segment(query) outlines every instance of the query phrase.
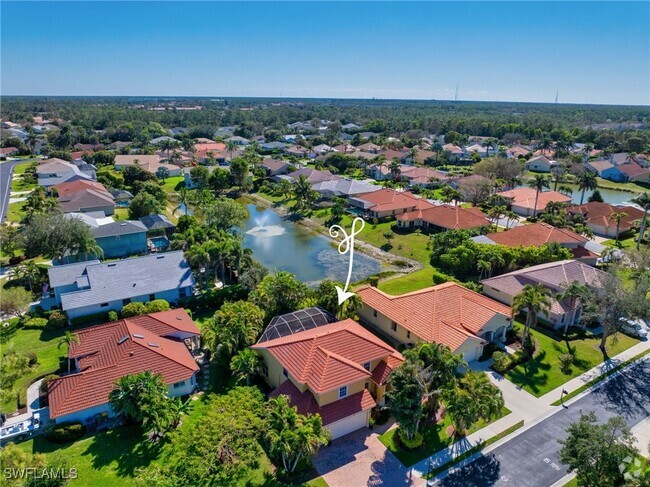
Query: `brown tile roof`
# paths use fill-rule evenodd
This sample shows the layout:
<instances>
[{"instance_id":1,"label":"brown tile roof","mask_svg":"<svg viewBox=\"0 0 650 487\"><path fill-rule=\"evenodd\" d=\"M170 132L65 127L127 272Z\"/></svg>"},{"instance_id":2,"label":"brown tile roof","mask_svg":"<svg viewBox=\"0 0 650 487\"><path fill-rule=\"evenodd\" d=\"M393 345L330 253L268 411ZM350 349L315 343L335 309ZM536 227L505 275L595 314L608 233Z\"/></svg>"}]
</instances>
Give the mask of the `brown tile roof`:
<instances>
[{"instance_id":1,"label":"brown tile roof","mask_svg":"<svg viewBox=\"0 0 650 487\"><path fill-rule=\"evenodd\" d=\"M524 187L498 193L498 195L511 200L513 205L519 206L525 208L532 209L535 205L536 190L529 187ZM571 197L555 191L547 191L539 193L537 205L537 210L544 210L549 202L559 202L570 203L572 199Z\"/></svg>"},{"instance_id":2,"label":"brown tile roof","mask_svg":"<svg viewBox=\"0 0 650 487\"><path fill-rule=\"evenodd\" d=\"M446 180L450 179L449 175L446 173L428 168L403 165L401 168L400 176L414 183L426 184L429 183L432 178L440 180Z\"/></svg>"},{"instance_id":3,"label":"brown tile roof","mask_svg":"<svg viewBox=\"0 0 650 487\"><path fill-rule=\"evenodd\" d=\"M650 174L650 168L645 168L636 163L632 162L630 163L622 164L618 166L617 165L618 169L632 179L636 178Z\"/></svg>"},{"instance_id":4,"label":"brown tile roof","mask_svg":"<svg viewBox=\"0 0 650 487\"><path fill-rule=\"evenodd\" d=\"M381 190L359 196L358 199L374 204L369 208L374 211L383 211L407 209L424 209L433 207L433 205L424 199L415 197L411 192L399 192L389 188L385 188Z\"/></svg>"},{"instance_id":5,"label":"brown tile roof","mask_svg":"<svg viewBox=\"0 0 650 487\"><path fill-rule=\"evenodd\" d=\"M467 229L490 225L491 223L479 208L463 208L459 206L443 205L425 209L404 213L397 216L397 220L408 221L420 219L438 227L449 229Z\"/></svg>"},{"instance_id":6,"label":"brown tile roof","mask_svg":"<svg viewBox=\"0 0 650 487\"><path fill-rule=\"evenodd\" d=\"M82 180L70 182L63 182L52 187L57 190L59 196L61 197L66 196L84 189L92 189L96 191L105 193L110 194L104 186L104 185L98 182L94 181Z\"/></svg>"},{"instance_id":7,"label":"brown tile roof","mask_svg":"<svg viewBox=\"0 0 650 487\"><path fill-rule=\"evenodd\" d=\"M211 143L198 143L194 145L196 152L205 151L220 152L226 150L226 144L219 142L213 142Z\"/></svg>"},{"instance_id":8,"label":"brown tile roof","mask_svg":"<svg viewBox=\"0 0 650 487\"><path fill-rule=\"evenodd\" d=\"M489 239L498 244L511 247L522 246L539 246L543 244L554 242L565 245L570 244L584 244L588 239L568 229L557 228L545 223L536 223L512 228L504 232L500 232L490 233L486 235Z\"/></svg>"},{"instance_id":9,"label":"brown tile roof","mask_svg":"<svg viewBox=\"0 0 650 487\"><path fill-rule=\"evenodd\" d=\"M322 326L287 336L259 343L250 347L257 350L266 349L300 384L305 384L317 394L357 381L371 378L371 374L361 364L391 356L401 360L401 354L351 319L342 321Z\"/></svg>"},{"instance_id":10,"label":"brown tile roof","mask_svg":"<svg viewBox=\"0 0 650 487\"><path fill-rule=\"evenodd\" d=\"M320 414L324 425L330 424L360 412L372 409L376 404L369 391L365 389L360 392L320 407L310 391L301 392L290 380L286 380L277 388L269 394L269 397L276 397L280 395L290 396L291 404L297 408L300 414Z\"/></svg>"},{"instance_id":11,"label":"brown tile roof","mask_svg":"<svg viewBox=\"0 0 650 487\"><path fill-rule=\"evenodd\" d=\"M580 214L584 217L587 224L592 224L608 228L615 228L617 223L610 218L614 213L625 212L628 216L623 219L620 226L621 231L629 230L634 224L634 222L643 218L644 212L632 206L616 206L602 202L590 202L585 204L568 207L567 210L570 214Z\"/></svg>"},{"instance_id":12,"label":"brown tile roof","mask_svg":"<svg viewBox=\"0 0 650 487\"><path fill-rule=\"evenodd\" d=\"M512 314L511 308L453 282L449 282L421 290L397 296L391 296L371 286L360 287L357 291L365 305L378 311L424 340L444 344L455 350L469 338L481 340L477 335L494 316L500 314L509 318Z\"/></svg>"},{"instance_id":13,"label":"brown tile roof","mask_svg":"<svg viewBox=\"0 0 650 487\"><path fill-rule=\"evenodd\" d=\"M64 213L76 212L99 207L110 206L114 206L114 197L108 192L85 188L58 198L59 205Z\"/></svg>"},{"instance_id":14,"label":"brown tile roof","mask_svg":"<svg viewBox=\"0 0 650 487\"><path fill-rule=\"evenodd\" d=\"M107 403L109 393L113 389L115 381L126 375L149 371L161 374L168 385L191 378L199 368L183 342L165 337L170 333L158 334L161 327L168 326L170 331L182 330L196 335L201 334L195 325L189 326L191 320L184 310L173 310L134 318L130 318L83 329L76 332L80 342L70 346L69 358L78 360L79 372L51 381L48 385L50 416L55 418L92 407ZM175 316L180 316L181 320L176 320Z\"/></svg>"}]
</instances>

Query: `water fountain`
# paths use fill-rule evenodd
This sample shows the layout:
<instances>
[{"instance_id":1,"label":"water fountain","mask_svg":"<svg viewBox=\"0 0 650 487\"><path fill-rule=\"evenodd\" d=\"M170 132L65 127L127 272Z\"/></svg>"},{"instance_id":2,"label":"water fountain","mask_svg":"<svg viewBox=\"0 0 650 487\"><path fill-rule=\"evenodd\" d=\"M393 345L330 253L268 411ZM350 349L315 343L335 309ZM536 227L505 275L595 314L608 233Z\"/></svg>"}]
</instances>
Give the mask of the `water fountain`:
<instances>
[{"instance_id":1,"label":"water fountain","mask_svg":"<svg viewBox=\"0 0 650 487\"><path fill-rule=\"evenodd\" d=\"M253 236L258 237L272 237L281 235L285 233L285 228L279 225L267 225L268 219L267 214L263 214L260 218L255 219L256 226L247 231L246 233Z\"/></svg>"}]
</instances>

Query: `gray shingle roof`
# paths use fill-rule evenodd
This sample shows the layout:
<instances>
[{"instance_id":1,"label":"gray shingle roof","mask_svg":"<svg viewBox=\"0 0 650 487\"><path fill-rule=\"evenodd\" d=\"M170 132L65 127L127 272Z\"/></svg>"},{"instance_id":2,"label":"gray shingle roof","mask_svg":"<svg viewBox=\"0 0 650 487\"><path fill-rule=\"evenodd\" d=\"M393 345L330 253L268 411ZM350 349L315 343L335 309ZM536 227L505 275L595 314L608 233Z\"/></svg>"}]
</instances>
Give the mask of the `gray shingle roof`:
<instances>
[{"instance_id":1,"label":"gray shingle roof","mask_svg":"<svg viewBox=\"0 0 650 487\"><path fill-rule=\"evenodd\" d=\"M167 291L194 285L194 279L190 268L181 251L150 255L142 257L105 263L101 263L97 261L58 266L58 273L69 282L75 282L77 277L86 274L90 288L61 294L62 308L66 310L95 305L105 302ZM55 282L63 281L58 276ZM50 271L50 278L54 277Z\"/></svg>"},{"instance_id":2,"label":"gray shingle roof","mask_svg":"<svg viewBox=\"0 0 650 487\"><path fill-rule=\"evenodd\" d=\"M134 221L126 220L124 221L119 221L106 224L93 229L93 234L95 238L130 234L137 233L146 233L147 229L143 223L139 221Z\"/></svg>"},{"instance_id":3,"label":"gray shingle roof","mask_svg":"<svg viewBox=\"0 0 650 487\"><path fill-rule=\"evenodd\" d=\"M49 281L51 287L57 287L74 283L78 277L84 274L86 268L91 265L100 263L98 259L90 261L50 267L48 270Z\"/></svg>"},{"instance_id":4,"label":"gray shingle roof","mask_svg":"<svg viewBox=\"0 0 650 487\"><path fill-rule=\"evenodd\" d=\"M165 215L157 214L142 217L140 220L145 226L149 230L161 229L170 228L175 228L175 226Z\"/></svg>"}]
</instances>

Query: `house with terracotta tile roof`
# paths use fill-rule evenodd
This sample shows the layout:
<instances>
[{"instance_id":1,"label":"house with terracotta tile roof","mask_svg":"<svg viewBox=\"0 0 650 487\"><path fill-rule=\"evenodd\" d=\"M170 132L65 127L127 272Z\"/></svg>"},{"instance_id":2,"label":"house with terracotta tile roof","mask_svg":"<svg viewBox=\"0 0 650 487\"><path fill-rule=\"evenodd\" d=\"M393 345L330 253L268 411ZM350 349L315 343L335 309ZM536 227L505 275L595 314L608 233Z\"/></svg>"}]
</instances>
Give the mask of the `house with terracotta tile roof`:
<instances>
[{"instance_id":1,"label":"house with terracotta tile roof","mask_svg":"<svg viewBox=\"0 0 650 487\"><path fill-rule=\"evenodd\" d=\"M623 182L627 180L627 176L617 167L608 160L597 160L585 162L584 165L585 169L597 173L598 176L612 181Z\"/></svg>"},{"instance_id":2,"label":"house with terracotta tile roof","mask_svg":"<svg viewBox=\"0 0 650 487\"><path fill-rule=\"evenodd\" d=\"M101 212L108 216L113 215L115 211L115 202L113 196L108 192L90 188L82 188L77 191L67 194L58 198L59 205L63 213L78 213Z\"/></svg>"},{"instance_id":3,"label":"house with terracotta tile roof","mask_svg":"<svg viewBox=\"0 0 650 487\"><path fill-rule=\"evenodd\" d=\"M75 332L80 341L70 345L68 359L74 366L72 373L48 382L48 396L51 419L58 423L79 421L83 424L96 423L116 415L107 401L115 383L122 377L147 371L162 375L170 396L176 397L191 394L196 388L196 373L200 370L190 350L198 349L200 332L184 309L174 309L130 318L86 328Z\"/></svg>"},{"instance_id":4,"label":"house with terracotta tile roof","mask_svg":"<svg viewBox=\"0 0 650 487\"><path fill-rule=\"evenodd\" d=\"M265 363L264 374L268 384L274 388L269 396L288 395L301 414L318 413L334 439L368 425L371 408L384 404L390 373L403 361L403 357L392 347L351 319L330 323L324 318L308 329L300 329L292 333L286 326L278 338L266 339L269 334L264 333L260 342L250 347L261 355Z\"/></svg>"},{"instance_id":5,"label":"house with terracotta tile roof","mask_svg":"<svg viewBox=\"0 0 650 487\"><path fill-rule=\"evenodd\" d=\"M584 247L590 241L585 237L576 233L569 229L565 228L558 228L543 222L533 224L517 226L503 232L496 232L472 238L476 243L483 243L513 247L529 247L533 246L538 247L545 244L556 243L572 251L576 259L581 261L590 265L595 265L599 256Z\"/></svg>"},{"instance_id":6,"label":"house with terracotta tile roof","mask_svg":"<svg viewBox=\"0 0 650 487\"><path fill-rule=\"evenodd\" d=\"M415 186L415 185L428 187L433 186L437 186L444 182L449 181L451 178L448 173L432 169L427 167L411 166L402 166L400 174L400 179L408 181L410 186Z\"/></svg>"},{"instance_id":7,"label":"house with terracotta tile roof","mask_svg":"<svg viewBox=\"0 0 650 487\"><path fill-rule=\"evenodd\" d=\"M491 222L487 218L485 214L478 208L465 208L444 204L401 214L396 217L399 228L408 229L420 228L432 232L436 232L454 229L470 229L490 226Z\"/></svg>"},{"instance_id":8,"label":"house with terracotta tile roof","mask_svg":"<svg viewBox=\"0 0 650 487\"><path fill-rule=\"evenodd\" d=\"M126 167L137 165L146 171L155 174L162 167L166 168L169 172L169 176L177 176L181 175L181 168L175 165L160 162L160 158L157 154L152 155L140 154L135 154L131 155L115 155L115 169L120 170Z\"/></svg>"},{"instance_id":9,"label":"house with terracotta tile roof","mask_svg":"<svg viewBox=\"0 0 650 487\"><path fill-rule=\"evenodd\" d=\"M571 197L555 191L540 191L538 198L535 189L528 187L521 187L512 190L500 192L496 194L503 198L508 204L513 212L523 216L532 216L535 211L535 203L537 198L537 213L544 211L549 202L571 203Z\"/></svg>"},{"instance_id":10,"label":"house with terracotta tile roof","mask_svg":"<svg viewBox=\"0 0 650 487\"><path fill-rule=\"evenodd\" d=\"M506 157L511 158L522 158L526 156L527 154L531 153L531 149L521 146L516 145L511 147L506 150Z\"/></svg>"},{"instance_id":11,"label":"house with terracotta tile roof","mask_svg":"<svg viewBox=\"0 0 650 487\"><path fill-rule=\"evenodd\" d=\"M370 218L377 218L379 219L395 217L400 214L430 208L434 206L425 199L416 197L411 192L400 192L389 188L385 188L378 191L363 194L355 197L349 198L350 205L366 212Z\"/></svg>"},{"instance_id":12,"label":"house with terracotta tile roof","mask_svg":"<svg viewBox=\"0 0 650 487\"><path fill-rule=\"evenodd\" d=\"M526 284L536 285L540 283L554 294L559 293L574 281L592 288L599 286L604 272L577 260L565 260L529 267L481 281L484 294L500 302L510 306L515 296L520 293ZM579 301L573 309L567 300L561 301L551 297L551 308L548 316L542 313L538 315L539 319L550 324L555 328L564 327L567 322L571 325L579 322L582 311L582 307Z\"/></svg>"},{"instance_id":13,"label":"house with terracotta tile roof","mask_svg":"<svg viewBox=\"0 0 650 487\"><path fill-rule=\"evenodd\" d=\"M50 158L39 163L36 169L39 185L48 188L64 182L69 182L81 180L96 180L96 175L94 166L83 163L81 164L90 168L80 168L77 164L56 158Z\"/></svg>"},{"instance_id":14,"label":"house with terracotta tile roof","mask_svg":"<svg viewBox=\"0 0 650 487\"><path fill-rule=\"evenodd\" d=\"M616 167L626 176L626 180L635 182L650 183L650 168L644 167L635 162L622 163Z\"/></svg>"},{"instance_id":15,"label":"house with terracotta tile roof","mask_svg":"<svg viewBox=\"0 0 650 487\"><path fill-rule=\"evenodd\" d=\"M389 295L372 286L364 286L356 290L363 303L359 313L361 320L397 342L408 346L420 342L437 343L445 345L469 362L477 359L482 355L484 346L489 342L499 342L505 339L507 330L512 327L512 312L510 307L452 282L448 282L418 291L396 296Z\"/></svg>"},{"instance_id":16,"label":"house with terracotta tile roof","mask_svg":"<svg viewBox=\"0 0 650 487\"><path fill-rule=\"evenodd\" d=\"M633 206L613 205L602 202L590 202L585 204L572 206L567 208L568 213L574 215L582 215L585 221L585 225L597 235L608 237L616 237L616 230L617 224L612 218L615 213L625 212L628 215L620 221L620 233L628 232L633 229L638 221L642 220L644 213L643 211Z\"/></svg>"},{"instance_id":17,"label":"house with terracotta tile roof","mask_svg":"<svg viewBox=\"0 0 650 487\"><path fill-rule=\"evenodd\" d=\"M17 153L18 153L18 148L14 147L3 147L5 148L0 148L0 157L6 157L11 156Z\"/></svg>"}]
</instances>

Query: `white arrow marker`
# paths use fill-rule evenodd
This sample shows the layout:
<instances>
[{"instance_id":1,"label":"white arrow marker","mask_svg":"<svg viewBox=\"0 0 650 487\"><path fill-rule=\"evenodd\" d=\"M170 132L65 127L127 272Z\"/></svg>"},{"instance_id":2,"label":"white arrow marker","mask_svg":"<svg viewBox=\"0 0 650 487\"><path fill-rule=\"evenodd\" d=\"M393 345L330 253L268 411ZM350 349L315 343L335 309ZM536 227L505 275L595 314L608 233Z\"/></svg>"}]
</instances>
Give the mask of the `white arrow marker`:
<instances>
[{"instance_id":1,"label":"white arrow marker","mask_svg":"<svg viewBox=\"0 0 650 487\"><path fill-rule=\"evenodd\" d=\"M336 287L338 298L338 304L340 305L355 294L351 292L348 292L353 266L354 242L354 237L362 231L365 225L365 221L362 218L358 217L353 220L350 236L340 225L332 225L329 230L330 236L337 239L341 233L344 236L342 241L338 244L338 250L341 255L350 254L348 272L344 290L337 286ZM358 229L356 225L360 225Z\"/></svg>"}]
</instances>

